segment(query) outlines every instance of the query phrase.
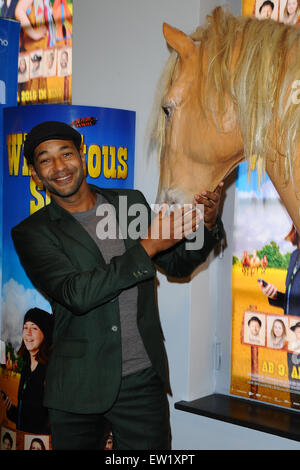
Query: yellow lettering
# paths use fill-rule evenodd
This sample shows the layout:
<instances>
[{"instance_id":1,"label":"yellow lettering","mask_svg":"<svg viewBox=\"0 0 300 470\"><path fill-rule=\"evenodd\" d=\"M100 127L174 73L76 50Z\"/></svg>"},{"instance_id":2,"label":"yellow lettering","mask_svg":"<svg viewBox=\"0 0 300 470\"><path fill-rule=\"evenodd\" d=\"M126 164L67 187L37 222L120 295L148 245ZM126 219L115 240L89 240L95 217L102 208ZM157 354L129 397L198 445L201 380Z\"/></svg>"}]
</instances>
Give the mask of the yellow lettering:
<instances>
[{"instance_id":1,"label":"yellow lettering","mask_svg":"<svg viewBox=\"0 0 300 470\"><path fill-rule=\"evenodd\" d=\"M47 90L45 89L39 89L38 92L39 96L39 100L46 100L47 98Z\"/></svg>"},{"instance_id":2,"label":"yellow lettering","mask_svg":"<svg viewBox=\"0 0 300 470\"><path fill-rule=\"evenodd\" d=\"M88 173L91 177L96 178L100 176L101 172L101 150L99 146L97 145L92 145L89 147L88 156Z\"/></svg>"},{"instance_id":3,"label":"yellow lettering","mask_svg":"<svg viewBox=\"0 0 300 470\"><path fill-rule=\"evenodd\" d=\"M103 174L106 179L126 179L128 175L128 148L104 145L102 147L98 145L93 144L88 147L82 139L82 150L84 155L87 155L87 174L94 179L100 177L103 169Z\"/></svg>"},{"instance_id":4,"label":"yellow lettering","mask_svg":"<svg viewBox=\"0 0 300 470\"><path fill-rule=\"evenodd\" d=\"M104 158L103 162L104 170L104 174L105 178L109 179L112 178L116 178L116 148L111 146L109 148L109 154L108 152L108 146L103 146L102 150ZM111 164L109 167L109 156L110 154L110 158Z\"/></svg>"},{"instance_id":5,"label":"yellow lettering","mask_svg":"<svg viewBox=\"0 0 300 470\"><path fill-rule=\"evenodd\" d=\"M275 363L271 362L264 361L262 367L262 372L272 374L274 373L274 364Z\"/></svg>"},{"instance_id":6,"label":"yellow lettering","mask_svg":"<svg viewBox=\"0 0 300 470\"><path fill-rule=\"evenodd\" d=\"M18 176L19 172L20 161L20 157L23 140L22 135L21 133L17 134L12 134L7 136L8 159L9 170L9 174L10 176L15 175L13 176Z\"/></svg>"},{"instance_id":7,"label":"yellow lettering","mask_svg":"<svg viewBox=\"0 0 300 470\"><path fill-rule=\"evenodd\" d=\"M278 372L279 376L284 376L285 374L285 366L283 364L279 364L278 367Z\"/></svg>"},{"instance_id":8,"label":"yellow lettering","mask_svg":"<svg viewBox=\"0 0 300 470\"><path fill-rule=\"evenodd\" d=\"M291 377L292 378L297 379L299 378L297 370L297 367L295 366L293 366Z\"/></svg>"},{"instance_id":9,"label":"yellow lettering","mask_svg":"<svg viewBox=\"0 0 300 470\"><path fill-rule=\"evenodd\" d=\"M62 98L63 96L63 89L55 88L51 88L49 89L48 90L48 98L51 99L58 98Z\"/></svg>"},{"instance_id":10,"label":"yellow lettering","mask_svg":"<svg viewBox=\"0 0 300 470\"><path fill-rule=\"evenodd\" d=\"M36 101L37 99L37 91L35 90L23 90L21 93L21 101L26 103L28 101Z\"/></svg>"},{"instance_id":11,"label":"yellow lettering","mask_svg":"<svg viewBox=\"0 0 300 470\"><path fill-rule=\"evenodd\" d=\"M33 178L30 178L30 192L35 199L30 201L30 215L32 214L46 205L50 203L51 198L49 193L46 189L45 197L39 192L43 190L43 186L39 186L34 182Z\"/></svg>"},{"instance_id":12,"label":"yellow lettering","mask_svg":"<svg viewBox=\"0 0 300 470\"><path fill-rule=\"evenodd\" d=\"M118 163L122 166L118 166L117 174L117 178L120 179L126 179L128 174L128 166L126 162L128 158L128 149L123 147L120 147L118 150Z\"/></svg>"},{"instance_id":13,"label":"yellow lettering","mask_svg":"<svg viewBox=\"0 0 300 470\"><path fill-rule=\"evenodd\" d=\"M30 171L28 166L26 158L24 156L23 163L22 172L22 176L28 176L30 175Z\"/></svg>"}]
</instances>

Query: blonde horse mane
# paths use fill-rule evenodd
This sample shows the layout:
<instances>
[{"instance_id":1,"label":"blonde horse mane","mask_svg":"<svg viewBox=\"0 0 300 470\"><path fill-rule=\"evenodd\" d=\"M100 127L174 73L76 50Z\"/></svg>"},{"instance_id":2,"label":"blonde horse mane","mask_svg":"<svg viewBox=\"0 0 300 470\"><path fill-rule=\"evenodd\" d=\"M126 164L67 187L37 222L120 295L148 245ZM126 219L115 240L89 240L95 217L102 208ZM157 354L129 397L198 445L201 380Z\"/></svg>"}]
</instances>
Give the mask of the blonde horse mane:
<instances>
[{"instance_id":1,"label":"blonde horse mane","mask_svg":"<svg viewBox=\"0 0 300 470\"><path fill-rule=\"evenodd\" d=\"M227 10L218 6L207 18L206 26L198 28L190 37L199 43L200 70L199 75L199 99L203 114L207 118L210 112L217 126L227 109L228 102L231 102L237 115L237 121L243 138L245 158L251 163L252 170L256 164L260 180L265 168L267 158L272 158L275 163L280 164L278 156L284 154L284 169L286 180L292 177L300 129L300 108L291 97L296 96L295 85L300 89L300 29L270 20L260 20L248 17L235 17ZM157 91L155 115L152 115L151 143L156 145L159 159L164 144L165 124L165 117L161 107L163 97L171 86L172 78L178 57L176 52L172 51L161 77ZM203 56L208 57L208 71L203 72Z\"/></svg>"}]
</instances>

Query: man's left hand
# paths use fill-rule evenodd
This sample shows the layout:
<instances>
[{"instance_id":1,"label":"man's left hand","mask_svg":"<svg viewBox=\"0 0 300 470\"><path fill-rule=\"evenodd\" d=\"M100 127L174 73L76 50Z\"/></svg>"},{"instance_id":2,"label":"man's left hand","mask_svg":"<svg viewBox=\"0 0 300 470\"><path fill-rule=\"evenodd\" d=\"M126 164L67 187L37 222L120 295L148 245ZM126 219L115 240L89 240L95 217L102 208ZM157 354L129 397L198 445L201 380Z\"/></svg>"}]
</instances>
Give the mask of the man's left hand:
<instances>
[{"instance_id":1,"label":"man's left hand","mask_svg":"<svg viewBox=\"0 0 300 470\"><path fill-rule=\"evenodd\" d=\"M211 230L214 226L216 222L217 217L219 208L222 189L224 182L222 181L213 192L207 191L202 191L201 194L195 194L194 199L194 204L204 204L204 223L208 230Z\"/></svg>"}]
</instances>

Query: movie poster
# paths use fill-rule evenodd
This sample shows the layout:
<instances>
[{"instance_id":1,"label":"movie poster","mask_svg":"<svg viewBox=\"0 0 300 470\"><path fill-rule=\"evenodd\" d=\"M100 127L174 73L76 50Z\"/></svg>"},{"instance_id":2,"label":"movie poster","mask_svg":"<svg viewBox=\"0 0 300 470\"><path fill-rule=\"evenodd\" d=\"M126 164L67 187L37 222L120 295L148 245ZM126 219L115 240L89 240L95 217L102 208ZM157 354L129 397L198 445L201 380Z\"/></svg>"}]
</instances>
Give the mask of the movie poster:
<instances>
[{"instance_id":1,"label":"movie poster","mask_svg":"<svg viewBox=\"0 0 300 470\"><path fill-rule=\"evenodd\" d=\"M233 311L232 330L231 383L231 393L287 407L300 408L300 309L295 302L299 283L297 259L300 245L298 235L289 216L269 178L266 176L260 188L258 187L256 170L251 176L251 181L247 184L248 172L248 164L244 163L239 167L236 188L236 197L234 217L234 239L232 281ZM273 291L271 296L265 294L263 289L267 284Z\"/></svg>"},{"instance_id":2,"label":"movie poster","mask_svg":"<svg viewBox=\"0 0 300 470\"><path fill-rule=\"evenodd\" d=\"M232 296L233 302L231 364L231 393L237 395L283 406L300 409L300 304L297 291L300 280L297 276L299 262L298 257L300 245L298 235L287 212L267 175L259 188L256 170L251 173L250 182L248 176L248 163L239 166L236 187L236 201L234 217L234 238L232 280ZM277 21L297 26L300 13L297 2L290 0L255 0L243 0L242 15L254 16L262 20L270 18Z\"/></svg>"},{"instance_id":3,"label":"movie poster","mask_svg":"<svg viewBox=\"0 0 300 470\"><path fill-rule=\"evenodd\" d=\"M50 103L61 103L68 104L72 103L72 34L73 0L0 0L1 9L0 14L1 18L12 18L20 22L21 28L18 68L18 86L17 99L19 105Z\"/></svg>"},{"instance_id":4,"label":"movie poster","mask_svg":"<svg viewBox=\"0 0 300 470\"><path fill-rule=\"evenodd\" d=\"M270 18L274 20L287 24L299 26L300 22L300 8L298 0L243 0L242 5L242 14L246 16L254 16L259 19L263 19Z\"/></svg>"},{"instance_id":5,"label":"movie poster","mask_svg":"<svg viewBox=\"0 0 300 470\"><path fill-rule=\"evenodd\" d=\"M17 74L18 52L19 48L20 26L17 21L0 18L0 105L8 105L13 106L16 104L17 92Z\"/></svg>"},{"instance_id":6,"label":"movie poster","mask_svg":"<svg viewBox=\"0 0 300 470\"><path fill-rule=\"evenodd\" d=\"M12 242L10 233L13 226L51 201L49 194L35 185L30 176L26 161L23 156L22 146L26 135L34 125L47 120L59 120L71 125L83 135L83 151L87 161L88 182L104 187L119 188L133 188L134 181L135 112L130 111L105 108L67 105L35 105L30 106L6 108L4 118L4 135L5 139L3 181L3 255L2 272L2 309L1 338L6 344L5 361L0 370L0 388L3 398L9 398L14 408L15 413L8 413L0 398L1 450L6 446L12 449L30 449L34 445L47 449L51 448L51 440L49 435L40 435L34 431L30 433L15 429L19 404L18 393L23 364L22 359L17 353L22 341L22 331L24 315L31 309L36 307L51 314L50 304L31 284L20 263Z\"/></svg>"},{"instance_id":7,"label":"movie poster","mask_svg":"<svg viewBox=\"0 0 300 470\"><path fill-rule=\"evenodd\" d=\"M3 162L3 109L7 106L15 106L17 103L17 70L19 46L20 26L17 21L0 18L0 144L0 162ZM2 234L2 168L1 166L0 175L0 234ZM0 336L0 365L5 359L5 344L1 339L1 334ZM0 243L0 266L2 262L2 243ZM0 297L1 295L1 273L0 275ZM1 321L1 308L0 310L0 323Z\"/></svg>"}]
</instances>

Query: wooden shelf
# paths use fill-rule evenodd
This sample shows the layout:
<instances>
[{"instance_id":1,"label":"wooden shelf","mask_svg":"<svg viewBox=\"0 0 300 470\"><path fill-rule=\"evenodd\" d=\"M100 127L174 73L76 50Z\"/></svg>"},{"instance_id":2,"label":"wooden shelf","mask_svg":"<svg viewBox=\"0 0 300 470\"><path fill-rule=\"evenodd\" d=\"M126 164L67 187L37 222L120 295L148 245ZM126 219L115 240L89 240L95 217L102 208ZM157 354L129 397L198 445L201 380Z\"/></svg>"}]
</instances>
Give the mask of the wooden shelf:
<instances>
[{"instance_id":1,"label":"wooden shelf","mask_svg":"<svg viewBox=\"0 0 300 470\"><path fill-rule=\"evenodd\" d=\"M285 438L300 441L300 412L296 410L285 409L259 402L248 400L227 395L217 394L213 394L191 401L181 401L174 404L176 409L237 425L272 434Z\"/></svg>"}]
</instances>

